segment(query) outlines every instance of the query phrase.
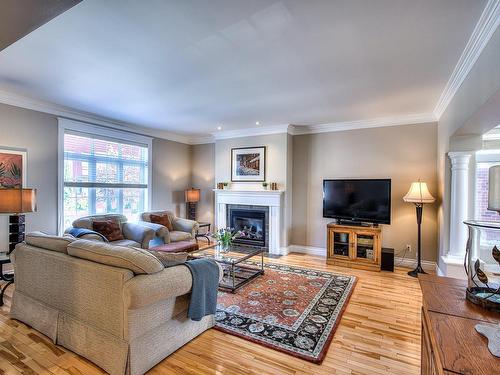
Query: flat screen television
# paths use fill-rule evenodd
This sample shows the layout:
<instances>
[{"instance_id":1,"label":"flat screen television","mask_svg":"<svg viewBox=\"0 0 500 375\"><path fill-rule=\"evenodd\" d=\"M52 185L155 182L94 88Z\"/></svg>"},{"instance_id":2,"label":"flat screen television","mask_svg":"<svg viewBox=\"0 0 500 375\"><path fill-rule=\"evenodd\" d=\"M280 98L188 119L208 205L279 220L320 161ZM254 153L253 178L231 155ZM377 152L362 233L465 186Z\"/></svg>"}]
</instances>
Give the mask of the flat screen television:
<instances>
[{"instance_id":1,"label":"flat screen television","mask_svg":"<svg viewBox=\"0 0 500 375\"><path fill-rule=\"evenodd\" d=\"M323 181L323 217L337 219L341 221L374 223L379 224L390 224L391 214L391 179L332 179Z\"/></svg>"}]
</instances>

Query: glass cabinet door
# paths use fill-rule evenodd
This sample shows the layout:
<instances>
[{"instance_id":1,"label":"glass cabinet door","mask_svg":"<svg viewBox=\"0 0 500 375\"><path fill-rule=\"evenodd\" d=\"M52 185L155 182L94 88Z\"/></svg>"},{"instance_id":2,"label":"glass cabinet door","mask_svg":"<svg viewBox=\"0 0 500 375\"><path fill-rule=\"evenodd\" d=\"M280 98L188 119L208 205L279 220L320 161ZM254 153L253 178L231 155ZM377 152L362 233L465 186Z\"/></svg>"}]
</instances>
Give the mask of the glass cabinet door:
<instances>
[{"instance_id":1,"label":"glass cabinet door","mask_svg":"<svg viewBox=\"0 0 500 375\"><path fill-rule=\"evenodd\" d=\"M375 246L375 235L367 233L366 234L358 233L356 239L355 249L354 254L357 259L365 259L371 261L376 261Z\"/></svg>"},{"instance_id":2,"label":"glass cabinet door","mask_svg":"<svg viewBox=\"0 0 500 375\"><path fill-rule=\"evenodd\" d=\"M342 256L349 257L349 252L351 240L351 233L347 231L344 232L340 231L335 231L333 234L333 254L336 256Z\"/></svg>"}]
</instances>

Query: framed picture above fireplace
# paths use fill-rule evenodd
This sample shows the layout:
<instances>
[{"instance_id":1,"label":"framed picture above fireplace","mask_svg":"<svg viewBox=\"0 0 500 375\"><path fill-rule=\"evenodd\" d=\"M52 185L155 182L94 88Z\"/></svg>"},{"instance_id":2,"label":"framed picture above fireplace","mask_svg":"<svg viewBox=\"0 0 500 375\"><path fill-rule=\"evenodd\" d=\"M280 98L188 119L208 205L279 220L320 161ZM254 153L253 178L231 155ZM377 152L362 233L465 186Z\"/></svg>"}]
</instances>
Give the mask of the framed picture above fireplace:
<instances>
[{"instance_id":1,"label":"framed picture above fireplace","mask_svg":"<svg viewBox=\"0 0 500 375\"><path fill-rule=\"evenodd\" d=\"M236 182L265 182L266 152L266 146L261 146L259 147L231 148L231 181Z\"/></svg>"}]
</instances>

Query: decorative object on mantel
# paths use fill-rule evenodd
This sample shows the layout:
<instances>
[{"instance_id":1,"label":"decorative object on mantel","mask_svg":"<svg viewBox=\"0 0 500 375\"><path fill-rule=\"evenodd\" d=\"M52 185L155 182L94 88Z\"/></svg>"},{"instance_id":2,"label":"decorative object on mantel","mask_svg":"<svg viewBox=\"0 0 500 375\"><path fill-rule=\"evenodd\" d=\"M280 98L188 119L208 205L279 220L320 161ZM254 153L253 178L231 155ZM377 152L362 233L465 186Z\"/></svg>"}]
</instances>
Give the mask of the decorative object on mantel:
<instances>
[{"instance_id":1,"label":"decorative object on mantel","mask_svg":"<svg viewBox=\"0 0 500 375\"><path fill-rule=\"evenodd\" d=\"M222 188L227 190L229 187L229 183L227 182L223 182L222 184Z\"/></svg>"},{"instance_id":2,"label":"decorative object on mantel","mask_svg":"<svg viewBox=\"0 0 500 375\"><path fill-rule=\"evenodd\" d=\"M186 208L187 218L191 220L195 220L196 222L196 208L197 204L200 200L200 189L192 188L190 189L185 190L185 198L187 207Z\"/></svg>"},{"instance_id":3,"label":"decorative object on mantel","mask_svg":"<svg viewBox=\"0 0 500 375\"><path fill-rule=\"evenodd\" d=\"M263 182L262 185L264 190L267 190L268 186L268 183L267 182Z\"/></svg>"},{"instance_id":4,"label":"decorative object on mantel","mask_svg":"<svg viewBox=\"0 0 500 375\"><path fill-rule=\"evenodd\" d=\"M475 327L476 331L485 336L488 340L488 348L491 353L496 357L500 357L500 325L477 324Z\"/></svg>"},{"instance_id":5,"label":"decorative object on mantel","mask_svg":"<svg viewBox=\"0 0 500 375\"><path fill-rule=\"evenodd\" d=\"M278 186L276 182L272 182L271 185L271 190L275 191L278 190Z\"/></svg>"},{"instance_id":6,"label":"decorative object on mantel","mask_svg":"<svg viewBox=\"0 0 500 375\"><path fill-rule=\"evenodd\" d=\"M427 203L432 203L436 200L430 193L428 189L427 184L419 180L412 183L408 192L403 198L404 202L414 203L416 208L417 226L417 231L418 235L417 240L417 267L413 271L409 271L408 274L413 277L417 277L418 273L426 273L423 269L421 263L421 228L423 209L423 205Z\"/></svg>"},{"instance_id":7,"label":"decorative object on mantel","mask_svg":"<svg viewBox=\"0 0 500 375\"><path fill-rule=\"evenodd\" d=\"M240 238L244 236L244 233L241 231L236 231L232 228L220 228L219 230L215 231L212 237L218 241L218 242L221 246L221 250L224 251L228 251L228 250L232 244L235 239Z\"/></svg>"},{"instance_id":8,"label":"decorative object on mantel","mask_svg":"<svg viewBox=\"0 0 500 375\"><path fill-rule=\"evenodd\" d=\"M265 273L233 293L219 292L217 304L216 321L216 329L311 362L321 363L324 358L356 283L356 277L278 264L264 264Z\"/></svg>"},{"instance_id":9,"label":"decorative object on mantel","mask_svg":"<svg viewBox=\"0 0 500 375\"><path fill-rule=\"evenodd\" d=\"M231 148L231 181L236 182L265 182L266 150L266 146L261 146L259 147Z\"/></svg>"}]
</instances>

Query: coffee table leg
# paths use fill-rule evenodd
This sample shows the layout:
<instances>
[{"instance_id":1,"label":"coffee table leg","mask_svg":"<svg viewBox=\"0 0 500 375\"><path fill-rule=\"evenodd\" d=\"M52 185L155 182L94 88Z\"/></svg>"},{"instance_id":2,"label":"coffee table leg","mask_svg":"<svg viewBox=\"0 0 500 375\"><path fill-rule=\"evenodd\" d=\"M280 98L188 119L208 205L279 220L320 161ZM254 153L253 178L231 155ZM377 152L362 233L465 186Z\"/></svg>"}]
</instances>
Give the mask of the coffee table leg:
<instances>
[{"instance_id":1,"label":"coffee table leg","mask_svg":"<svg viewBox=\"0 0 500 375\"><path fill-rule=\"evenodd\" d=\"M236 292L235 291L235 265L233 264L231 265L232 277L232 293Z\"/></svg>"}]
</instances>

